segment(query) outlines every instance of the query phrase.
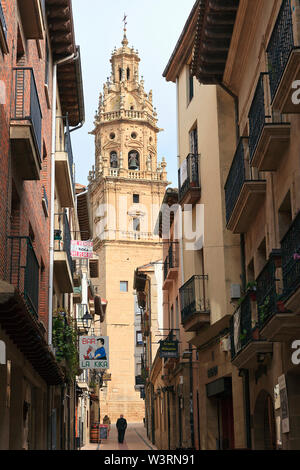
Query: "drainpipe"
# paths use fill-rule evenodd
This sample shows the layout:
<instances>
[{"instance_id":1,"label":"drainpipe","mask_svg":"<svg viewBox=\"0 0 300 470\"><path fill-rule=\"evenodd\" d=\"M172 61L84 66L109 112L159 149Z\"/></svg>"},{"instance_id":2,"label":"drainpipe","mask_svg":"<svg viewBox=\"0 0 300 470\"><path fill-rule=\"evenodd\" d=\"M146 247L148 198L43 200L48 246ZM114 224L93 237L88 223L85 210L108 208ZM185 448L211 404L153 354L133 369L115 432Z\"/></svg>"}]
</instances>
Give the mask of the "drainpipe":
<instances>
[{"instance_id":1,"label":"drainpipe","mask_svg":"<svg viewBox=\"0 0 300 470\"><path fill-rule=\"evenodd\" d=\"M239 374L243 379L244 402L245 412L245 426L246 440L247 448L251 450L251 435L250 412L250 399L249 376L249 370L243 369ZM246 272L245 249L245 240L243 232L240 236L240 243L241 265L242 290L245 291L246 289ZM234 99L235 107L236 134L237 144L240 138L239 119L239 106L238 97L229 89L223 84L220 84L221 88L225 91Z\"/></svg>"},{"instance_id":2,"label":"drainpipe","mask_svg":"<svg viewBox=\"0 0 300 470\"><path fill-rule=\"evenodd\" d=\"M51 154L51 185L50 208L50 245L49 250L50 254L49 267L49 304L48 327L48 344L52 349L52 322L53 300L53 283L54 261L54 214L55 192L55 157L56 135L56 110L57 88L57 67L64 63L77 60L79 56L78 51L65 58L58 61L54 62L52 76L52 88L53 86L52 95L52 131Z\"/></svg>"}]
</instances>

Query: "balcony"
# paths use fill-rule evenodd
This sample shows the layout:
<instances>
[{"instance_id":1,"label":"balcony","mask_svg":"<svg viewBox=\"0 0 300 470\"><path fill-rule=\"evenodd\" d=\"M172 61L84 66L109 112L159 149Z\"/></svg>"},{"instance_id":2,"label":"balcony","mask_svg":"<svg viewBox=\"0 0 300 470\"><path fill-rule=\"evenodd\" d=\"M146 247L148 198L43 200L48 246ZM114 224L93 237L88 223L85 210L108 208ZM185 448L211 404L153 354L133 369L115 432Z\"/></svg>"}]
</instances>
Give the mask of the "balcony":
<instances>
[{"instance_id":1,"label":"balcony","mask_svg":"<svg viewBox=\"0 0 300 470\"><path fill-rule=\"evenodd\" d=\"M299 16L299 6L297 2L294 3L292 12L291 0L283 0L281 8L274 28L267 48L267 53L269 76L272 104L273 108L287 114L296 113L300 112L299 104L293 102L292 96L295 91L292 86L293 82L300 79L300 57Z\"/></svg>"},{"instance_id":2,"label":"balcony","mask_svg":"<svg viewBox=\"0 0 300 470\"><path fill-rule=\"evenodd\" d=\"M43 39L43 28L44 30L43 22L42 13L39 0L22 0L18 1L19 13L20 13L23 29L26 39Z\"/></svg>"},{"instance_id":3,"label":"balcony","mask_svg":"<svg viewBox=\"0 0 300 470\"><path fill-rule=\"evenodd\" d=\"M7 27L3 10L1 2L1 0L0 1L0 44L4 53L7 54L8 52L7 36L8 30L7 32Z\"/></svg>"},{"instance_id":4,"label":"balcony","mask_svg":"<svg viewBox=\"0 0 300 470\"><path fill-rule=\"evenodd\" d=\"M75 187L73 171L73 157L71 141L68 120L63 118L57 118L60 131L58 133L61 137L56 141L55 167L56 189L58 193L62 207L74 207L75 202Z\"/></svg>"},{"instance_id":5,"label":"balcony","mask_svg":"<svg viewBox=\"0 0 300 470\"><path fill-rule=\"evenodd\" d=\"M73 290L73 303L76 304L80 304L82 301L82 287L80 286L78 287L74 287Z\"/></svg>"},{"instance_id":6,"label":"balcony","mask_svg":"<svg viewBox=\"0 0 300 470\"><path fill-rule=\"evenodd\" d=\"M182 324L186 332L197 331L203 327L210 325L210 308L208 298L208 275L193 275L179 290L180 294L181 312L181 318Z\"/></svg>"},{"instance_id":7,"label":"balcony","mask_svg":"<svg viewBox=\"0 0 300 470\"><path fill-rule=\"evenodd\" d=\"M139 375L135 376L135 386L144 386L145 382L144 377L143 379L142 375Z\"/></svg>"},{"instance_id":8,"label":"balcony","mask_svg":"<svg viewBox=\"0 0 300 470\"><path fill-rule=\"evenodd\" d=\"M163 289L167 289L172 283L174 279L178 276L179 264L179 246L178 242L171 242L169 246L168 253L168 254L164 262L164 278Z\"/></svg>"},{"instance_id":9,"label":"balcony","mask_svg":"<svg viewBox=\"0 0 300 470\"><path fill-rule=\"evenodd\" d=\"M274 250L271 254L268 262L260 274L257 279L257 291L258 319L259 327L262 335L269 341L273 341L284 342L289 341L300 333L300 329L299 320L296 314L288 310L284 301L285 297L282 293L282 275L280 250Z\"/></svg>"},{"instance_id":10,"label":"balcony","mask_svg":"<svg viewBox=\"0 0 300 470\"><path fill-rule=\"evenodd\" d=\"M249 163L249 155L248 138L242 138L240 139L225 185L225 193L226 215L227 228L235 233L243 233L247 231L251 223L262 203L265 197L266 189L266 181L261 179L260 175L256 169L251 167Z\"/></svg>"},{"instance_id":11,"label":"balcony","mask_svg":"<svg viewBox=\"0 0 300 470\"><path fill-rule=\"evenodd\" d=\"M258 365L258 358L260 355L264 357L265 354L271 354L273 349L272 343L261 339L257 325L256 310L256 304L251 298L250 293L247 293L234 313L230 320L231 357L232 362L237 368L255 369Z\"/></svg>"},{"instance_id":12,"label":"balcony","mask_svg":"<svg viewBox=\"0 0 300 470\"><path fill-rule=\"evenodd\" d=\"M39 264L30 238L25 236L9 236L8 239L9 266L8 267L9 274L8 279L10 283L15 286L17 290L23 297L27 307L34 317L38 319L39 303Z\"/></svg>"},{"instance_id":13,"label":"balcony","mask_svg":"<svg viewBox=\"0 0 300 470\"><path fill-rule=\"evenodd\" d=\"M269 95L269 74L261 74L259 78L257 86L249 113L249 138L250 164L260 171L276 171L278 168L290 143L290 123L286 122L286 118L278 112L275 112L271 109Z\"/></svg>"},{"instance_id":14,"label":"balcony","mask_svg":"<svg viewBox=\"0 0 300 470\"><path fill-rule=\"evenodd\" d=\"M179 195L178 200L180 204L194 204L200 199L201 195L200 172L200 156L195 154L189 154L182 164L178 172L178 179Z\"/></svg>"},{"instance_id":15,"label":"balcony","mask_svg":"<svg viewBox=\"0 0 300 470\"><path fill-rule=\"evenodd\" d=\"M283 294L285 307L299 316L300 310L299 306L300 304L300 211L293 221L289 229L283 238L281 242L282 266L283 288ZM295 325L295 329L300 327Z\"/></svg>"},{"instance_id":16,"label":"balcony","mask_svg":"<svg viewBox=\"0 0 300 470\"><path fill-rule=\"evenodd\" d=\"M55 214L54 246L54 275L61 292L66 293L73 293L73 264L70 252L71 237L69 224L66 212Z\"/></svg>"},{"instance_id":17,"label":"balcony","mask_svg":"<svg viewBox=\"0 0 300 470\"><path fill-rule=\"evenodd\" d=\"M10 130L10 136L13 161L17 169L18 173L23 180L40 180L41 160L42 126L42 114L34 74L32 68L13 68L13 91L11 111Z\"/></svg>"}]
</instances>

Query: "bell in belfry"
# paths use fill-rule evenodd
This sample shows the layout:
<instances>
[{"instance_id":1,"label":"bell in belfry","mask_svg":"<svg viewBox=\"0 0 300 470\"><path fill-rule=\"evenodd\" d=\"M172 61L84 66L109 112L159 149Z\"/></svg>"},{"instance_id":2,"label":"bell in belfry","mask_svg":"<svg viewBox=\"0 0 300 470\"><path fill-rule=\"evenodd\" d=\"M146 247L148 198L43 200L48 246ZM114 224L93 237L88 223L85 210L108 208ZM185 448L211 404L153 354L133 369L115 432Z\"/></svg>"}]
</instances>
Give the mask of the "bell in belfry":
<instances>
[{"instance_id":1,"label":"bell in belfry","mask_svg":"<svg viewBox=\"0 0 300 470\"><path fill-rule=\"evenodd\" d=\"M140 169L139 168L139 156L138 152L134 151L130 151L132 152L129 152L128 164L128 168L132 170Z\"/></svg>"}]
</instances>

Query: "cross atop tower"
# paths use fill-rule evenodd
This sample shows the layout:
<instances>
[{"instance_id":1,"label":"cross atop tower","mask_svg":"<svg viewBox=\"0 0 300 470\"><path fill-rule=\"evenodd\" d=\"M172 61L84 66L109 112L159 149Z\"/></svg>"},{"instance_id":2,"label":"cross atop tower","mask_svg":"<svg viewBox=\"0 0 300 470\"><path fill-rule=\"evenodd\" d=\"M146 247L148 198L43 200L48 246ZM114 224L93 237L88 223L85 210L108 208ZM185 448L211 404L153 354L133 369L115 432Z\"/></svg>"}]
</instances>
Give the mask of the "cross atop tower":
<instances>
[{"instance_id":1,"label":"cross atop tower","mask_svg":"<svg viewBox=\"0 0 300 470\"><path fill-rule=\"evenodd\" d=\"M126 18L127 20L127 16L124 12L124 17L122 21L123 21L124 25L124 35L123 40L122 42L123 46L127 46L128 45L128 41L126 35L126 30L127 32L126 28L127 24Z\"/></svg>"}]
</instances>

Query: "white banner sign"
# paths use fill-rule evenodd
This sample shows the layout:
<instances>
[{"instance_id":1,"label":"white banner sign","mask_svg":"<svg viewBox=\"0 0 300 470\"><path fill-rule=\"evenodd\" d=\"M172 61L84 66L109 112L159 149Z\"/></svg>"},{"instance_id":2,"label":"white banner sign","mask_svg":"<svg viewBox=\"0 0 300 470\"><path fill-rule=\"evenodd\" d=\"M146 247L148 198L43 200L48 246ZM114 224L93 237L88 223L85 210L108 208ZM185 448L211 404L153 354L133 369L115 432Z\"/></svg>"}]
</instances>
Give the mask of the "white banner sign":
<instances>
[{"instance_id":1,"label":"white banner sign","mask_svg":"<svg viewBox=\"0 0 300 470\"><path fill-rule=\"evenodd\" d=\"M80 339L79 349L80 359L80 369L109 369L109 337L105 336L81 336Z\"/></svg>"},{"instance_id":2,"label":"white banner sign","mask_svg":"<svg viewBox=\"0 0 300 470\"><path fill-rule=\"evenodd\" d=\"M85 241L71 240L71 257L74 258L92 258L93 256L93 242L89 241Z\"/></svg>"}]
</instances>

